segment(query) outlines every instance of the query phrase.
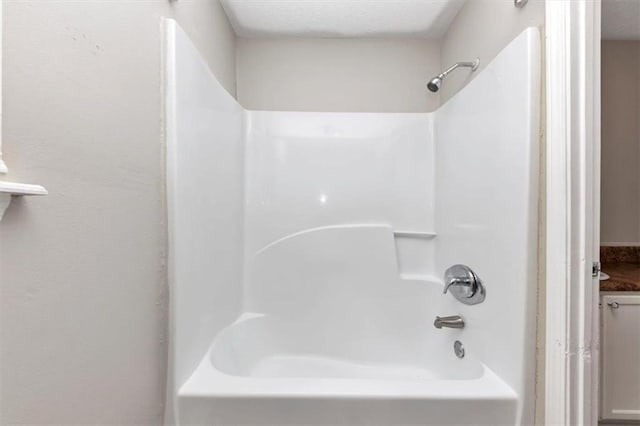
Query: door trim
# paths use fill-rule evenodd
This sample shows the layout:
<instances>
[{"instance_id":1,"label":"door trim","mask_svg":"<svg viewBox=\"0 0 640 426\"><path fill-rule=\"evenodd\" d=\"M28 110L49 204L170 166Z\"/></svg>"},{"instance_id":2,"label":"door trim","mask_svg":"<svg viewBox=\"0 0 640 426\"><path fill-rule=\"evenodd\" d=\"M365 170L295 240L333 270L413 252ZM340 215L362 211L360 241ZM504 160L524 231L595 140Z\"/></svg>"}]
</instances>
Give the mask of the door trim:
<instances>
[{"instance_id":1,"label":"door trim","mask_svg":"<svg viewBox=\"0 0 640 426\"><path fill-rule=\"evenodd\" d=\"M546 234L545 419L545 425L593 425L597 424L598 390L598 280L591 275L592 262L598 260L599 218L599 134L600 0L577 0L569 1L547 0L545 5L546 57L546 89L547 103L546 126L546 177L547 181Z\"/></svg>"}]
</instances>

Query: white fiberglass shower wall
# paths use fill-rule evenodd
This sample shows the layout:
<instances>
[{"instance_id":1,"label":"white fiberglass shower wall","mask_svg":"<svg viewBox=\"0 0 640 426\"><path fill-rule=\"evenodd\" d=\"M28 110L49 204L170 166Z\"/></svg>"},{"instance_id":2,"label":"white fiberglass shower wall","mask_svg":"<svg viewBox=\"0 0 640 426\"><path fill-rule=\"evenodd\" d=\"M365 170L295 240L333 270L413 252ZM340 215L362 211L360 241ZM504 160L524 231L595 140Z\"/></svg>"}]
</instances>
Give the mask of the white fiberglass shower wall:
<instances>
[{"instance_id":1,"label":"white fiberglass shower wall","mask_svg":"<svg viewBox=\"0 0 640 426\"><path fill-rule=\"evenodd\" d=\"M215 80L189 40L173 21L167 22L167 176L170 244L171 338L168 422L183 424L389 425L394 424L457 425L533 423L533 406L537 215L537 168L539 97L539 32L532 27L519 36L463 90L433 114L310 113L245 111ZM443 293L443 272L458 263L470 266L484 282L487 293L484 303L468 306ZM461 315L467 325L462 329L435 329L435 316ZM464 343L465 357L458 358L453 349L455 340Z\"/></svg>"}]
</instances>

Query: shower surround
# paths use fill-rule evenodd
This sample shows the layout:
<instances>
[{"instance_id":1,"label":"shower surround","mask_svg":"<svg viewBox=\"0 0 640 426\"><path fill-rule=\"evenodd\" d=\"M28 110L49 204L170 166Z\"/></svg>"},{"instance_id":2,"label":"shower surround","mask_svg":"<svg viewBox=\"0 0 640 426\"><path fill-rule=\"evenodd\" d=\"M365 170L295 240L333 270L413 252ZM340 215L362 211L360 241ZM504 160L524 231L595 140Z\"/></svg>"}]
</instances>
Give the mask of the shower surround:
<instances>
[{"instance_id":1,"label":"shower surround","mask_svg":"<svg viewBox=\"0 0 640 426\"><path fill-rule=\"evenodd\" d=\"M463 90L433 114L318 113L245 111L219 84L183 31L172 21L166 21L167 179L170 251L171 321L167 422L211 424L368 425L411 424L433 425L528 424L533 420L535 294L537 282L537 227L540 51L538 30L532 27L521 34ZM466 306L443 292L442 274L451 264L467 264L481 277L488 291L484 303ZM462 315L465 329L435 329L435 316ZM465 344L465 358L458 358L453 350L456 340Z\"/></svg>"}]
</instances>

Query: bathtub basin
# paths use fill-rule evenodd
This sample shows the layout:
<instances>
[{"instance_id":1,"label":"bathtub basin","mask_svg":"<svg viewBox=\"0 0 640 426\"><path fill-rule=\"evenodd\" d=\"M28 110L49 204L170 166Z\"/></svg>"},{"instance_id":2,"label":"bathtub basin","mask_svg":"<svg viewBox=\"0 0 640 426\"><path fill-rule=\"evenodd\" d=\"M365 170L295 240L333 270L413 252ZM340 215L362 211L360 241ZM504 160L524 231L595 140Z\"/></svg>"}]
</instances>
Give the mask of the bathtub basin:
<instances>
[{"instance_id":1,"label":"bathtub basin","mask_svg":"<svg viewBox=\"0 0 640 426\"><path fill-rule=\"evenodd\" d=\"M517 412L517 397L514 391L487 367L471 355L459 360L452 351L452 344L459 331L447 330L434 336L423 350L404 351L402 347L385 347L383 338L336 342L317 324L306 321L295 323L269 315L246 313L220 333L206 356L179 392L179 414L185 424L247 425L483 425L499 425L514 424Z\"/></svg>"}]
</instances>

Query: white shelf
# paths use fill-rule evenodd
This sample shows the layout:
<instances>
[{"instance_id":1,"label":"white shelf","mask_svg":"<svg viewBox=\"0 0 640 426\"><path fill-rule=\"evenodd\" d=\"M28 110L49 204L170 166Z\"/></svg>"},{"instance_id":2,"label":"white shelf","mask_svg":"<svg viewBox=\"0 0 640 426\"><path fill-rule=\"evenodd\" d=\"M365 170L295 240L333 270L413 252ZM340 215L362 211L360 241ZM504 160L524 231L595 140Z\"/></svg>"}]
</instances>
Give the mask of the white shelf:
<instances>
[{"instance_id":1,"label":"white shelf","mask_svg":"<svg viewBox=\"0 0 640 426\"><path fill-rule=\"evenodd\" d=\"M0 181L0 220L1 220L13 197L16 196L43 196L48 194L48 192L44 187L39 185L27 184L3 181Z\"/></svg>"},{"instance_id":2,"label":"white shelf","mask_svg":"<svg viewBox=\"0 0 640 426\"><path fill-rule=\"evenodd\" d=\"M38 196L47 195L48 191L44 187L39 185L27 184L11 182L4 181L0 181L0 193L13 195L17 196L28 195Z\"/></svg>"}]
</instances>

